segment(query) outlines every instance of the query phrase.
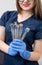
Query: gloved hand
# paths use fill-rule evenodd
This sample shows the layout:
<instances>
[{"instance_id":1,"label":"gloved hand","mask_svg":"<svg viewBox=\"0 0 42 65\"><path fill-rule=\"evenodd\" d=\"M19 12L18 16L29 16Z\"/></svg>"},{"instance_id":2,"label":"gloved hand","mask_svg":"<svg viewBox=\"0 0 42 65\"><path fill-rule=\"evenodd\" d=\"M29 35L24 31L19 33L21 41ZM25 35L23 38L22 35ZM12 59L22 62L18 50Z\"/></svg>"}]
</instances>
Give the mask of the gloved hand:
<instances>
[{"instance_id":1,"label":"gloved hand","mask_svg":"<svg viewBox=\"0 0 42 65\"><path fill-rule=\"evenodd\" d=\"M14 39L10 44L8 51L8 54L12 56L14 56L18 53L17 52L13 46L14 44Z\"/></svg>"},{"instance_id":2,"label":"gloved hand","mask_svg":"<svg viewBox=\"0 0 42 65\"><path fill-rule=\"evenodd\" d=\"M23 41L19 39L15 39L14 41L14 45L11 46L16 49L14 50L18 52L19 52L21 57L27 60L27 58L28 60L30 56L30 52L26 50L26 45L24 41L23 43Z\"/></svg>"}]
</instances>

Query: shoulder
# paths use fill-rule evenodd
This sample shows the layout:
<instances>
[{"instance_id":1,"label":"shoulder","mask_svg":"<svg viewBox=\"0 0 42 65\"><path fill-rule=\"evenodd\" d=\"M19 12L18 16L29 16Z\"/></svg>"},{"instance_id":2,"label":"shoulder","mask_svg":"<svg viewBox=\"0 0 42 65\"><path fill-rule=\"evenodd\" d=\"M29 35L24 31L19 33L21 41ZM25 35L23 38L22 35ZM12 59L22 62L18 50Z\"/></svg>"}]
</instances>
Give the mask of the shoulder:
<instances>
[{"instance_id":1,"label":"shoulder","mask_svg":"<svg viewBox=\"0 0 42 65\"><path fill-rule=\"evenodd\" d=\"M35 32L40 29L41 29L42 25L42 19L39 19L37 18L33 15L31 19L29 20L31 21L30 24L31 24L31 28L35 30Z\"/></svg>"},{"instance_id":2,"label":"shoulder","mask_svg":"<svg viewBox=\"0 0 42 65\"><path fill-rule=\"evenodd\" d=\"M33 21L37 26L42 25L42 19L36 18L34 15L33 17Z\"/></svg>"},{"instance_id":3,"label":"shoulder","mask_svg":"<svg viewBox=\"0 0 42 65\"><path fill-rule=\"evenodd\" d=\"M35 31L35 38L34 36L35 40L42 39L42 19L38 19L34 17L35 18L33 18L35 23L34 26L36 26Z\"/></svg>"},{"instance_id":4,"label":"shoulder","mask_svg":"<svg viewBox=\"0 0 42 65\"><path fill-rule=\"evenodd\" d=\"M7 16L11 17L10 16L17 13L17 11L7 11L3 13L1 17L4 16L6 17Z\"/></svg>"},{"instance_id":5,"label":"shoulder","mask_svg":"<svg viewBox=\"0 0 42 65\"><path fill-rule=\"evenodd\" d=\"M42 19L35 19L36 25L37 23L36 30L40 31L38 30L42 30Z\"/></svg>"},{"instance_id":6,"label":"shoulder","mask_svg":"<svg viewBox=\"0 0 42 65\"><path fill-rule=\"evenodd\" d=\"M18 13L16 12L18 11L7 11L3 13L1 17L1 20L5 21L9 20L10 17Z\"/></svg>"}]
</instances>

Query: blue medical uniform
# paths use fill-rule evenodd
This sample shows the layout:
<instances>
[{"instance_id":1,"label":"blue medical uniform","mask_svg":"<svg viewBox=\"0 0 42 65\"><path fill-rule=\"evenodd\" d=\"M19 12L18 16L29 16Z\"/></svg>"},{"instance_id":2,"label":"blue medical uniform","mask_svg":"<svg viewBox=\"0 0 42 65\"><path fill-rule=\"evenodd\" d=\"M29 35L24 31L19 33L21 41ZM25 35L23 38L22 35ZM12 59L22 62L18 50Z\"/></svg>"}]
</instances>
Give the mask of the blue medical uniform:
<instances>
[{"instance_id":1,"label":"blue medical uniform","mask_svg":"<svg viewBox=\"0 0 42 65\"><path fill-rule=\"evenodd\" d=\"M27 34L23 41L26 43L27 50L32 51L33 51L33 49L32 45L33 45L35 40L37 40L42 39L42 20L38 19L37 19L33 14L30 18L25 20L21 22L23 25L23 29L24 27L23 31L23 33L26 27L27 29L27 26L30 30ZM10 24L16 22L19 24L21 24L17 21L17 17L18 13L15 11L8 11L4 13L1 17L0 21L0 25L5 27L5 31L6 35L5 36L5 40L6 44L8 44L9 45L12 40L12 36L11 31ZM3 65L39 65L37 61L31 61L23 59L19 54L14 55L16 56L11 56L7 54L4 54L4 60Z\"/></svg>"}]
</instances>

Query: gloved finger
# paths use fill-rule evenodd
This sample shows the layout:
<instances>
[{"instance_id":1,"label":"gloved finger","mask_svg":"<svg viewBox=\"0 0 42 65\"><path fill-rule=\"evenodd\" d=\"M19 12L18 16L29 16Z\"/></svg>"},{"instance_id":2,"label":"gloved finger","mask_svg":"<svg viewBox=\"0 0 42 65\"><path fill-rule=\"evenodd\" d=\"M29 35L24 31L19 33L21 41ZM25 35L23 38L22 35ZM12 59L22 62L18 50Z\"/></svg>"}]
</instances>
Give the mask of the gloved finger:
<instances>
[{"instance_id":1,"label":"gloved finger","mask_svg":"<svg viewBox=\"0 0 42 65\"><path fill-rule=\"evenodd\" d=\"M12 45L9 45L13 48L21 49L25 47L23 46L19 46L10 44Z\"/></svg>"},{"instance_id":2,"label":"gloved finger","mask_svg":"<svg viewBox=\"0 0 42 65\"><path fill-rule=\"evenodd\" d=\"M20 47L20 45L16 44L11 44L9 45L13 47L16 46Z\"/></svg>"},{"instance_id":3,"label":"gloved finger","mask_svg":"<svg viewBox=\"0 0 42 65\"><path fill-rule=\"evenodd\" d=\"M23 41L19 39L15 39L12 41L16 41L21 42Z\"/></svg>"},{"instance_id":4,"label":"gloved finger","mask_svg":"<svg viewBox=\"0 0 42 65\"><path fill-rule=\"evenodd\" d=\"M22 46L22 43L17 41L12 44L19 46Z\"/></svg>"},{"instance_id":5,"label":"gloved finger","mask_svg":"<svg viewBox=\"0 0 42 65\"><path fill-rule=\"evenodd\" d=\"M19 39L14 39L13 42L18 42L23 43L23 41Z\"/></svg>"},{"instance_id":6,"label":"gloved finger","mask_svg":"<svg viewBox=\"0 0 42 65\"><path fill-rule=\"evenodd\" d=\"M21 47L14 46L14 47L11 48L15 50L21 52L22 52L27 48Z\"/></svg>"},{"instance_id":7,"label":"gloved finger","mask_svg":"<svg viewBox=\"0 0 42 65\"><path fill-rule=\"evenodd\" d=\"M12 48L10 49L9 47L8 52L8 54L14 56L18 53L17 51Z\"/></svg>"},{"instance_id":8,"label":"gloved finger","mask_svg":"<svg viewBox=\"0 0 42 65\"><path fill-rule=\"evenodd\" d=\"M18 46L22 46L25 45L23 46L27 45L23 42L18 41L14 41L13 44Z\"/></svg>"},{"instance_id":9,"label":"gloved finger","mask_svg":"<svg viewBox=\"0 0 42 65\"><path fill-rule=\"evenodd\" d=\"M20 53L23 53L24 51L25 50L21 49L14 48L14 50Z\"/></svg>"},{"instance_id":10,"label":"gloved finger","mask_svg":"<svg viewBox=\"0 0 42 65\"><path fill-rule=\"evenodd\" d=\"M11 42L12 45L22 46L22 43L14 41L15 42Z\"/></svg>"}]
</instances>

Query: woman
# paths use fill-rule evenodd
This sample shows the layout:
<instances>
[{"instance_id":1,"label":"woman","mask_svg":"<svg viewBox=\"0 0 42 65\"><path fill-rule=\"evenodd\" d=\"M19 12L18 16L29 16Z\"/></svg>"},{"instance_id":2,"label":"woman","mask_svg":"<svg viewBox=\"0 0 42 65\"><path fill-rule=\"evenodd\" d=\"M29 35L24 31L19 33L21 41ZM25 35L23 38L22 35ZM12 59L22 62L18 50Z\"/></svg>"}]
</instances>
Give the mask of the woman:
<instances>
[{"instance_id":1,"label":"woman","mask_svg":"<svg viewBox=\"0 0 42 65\"><path fill-rule=\"evenodd\" d=\"M5 53L4 57L4 61L3 65L39 65L37 61L40 59L41 53L42 39L42 14L41 5L41 1L39 0L16 0L17 11L8 11L3 14L0 20L0 50L4 52ZM27 34L23 41L19 39L16 39L12 40L12 37L10 29L10 25L12 22L13 24L15 20L17 23L18 24L22 23L23 25L23 29L24 27L23 31L26 30L24 29L28 27L30 30ZM34 49L32 46L34 43Z\"/></svg>"}]
</instances>

